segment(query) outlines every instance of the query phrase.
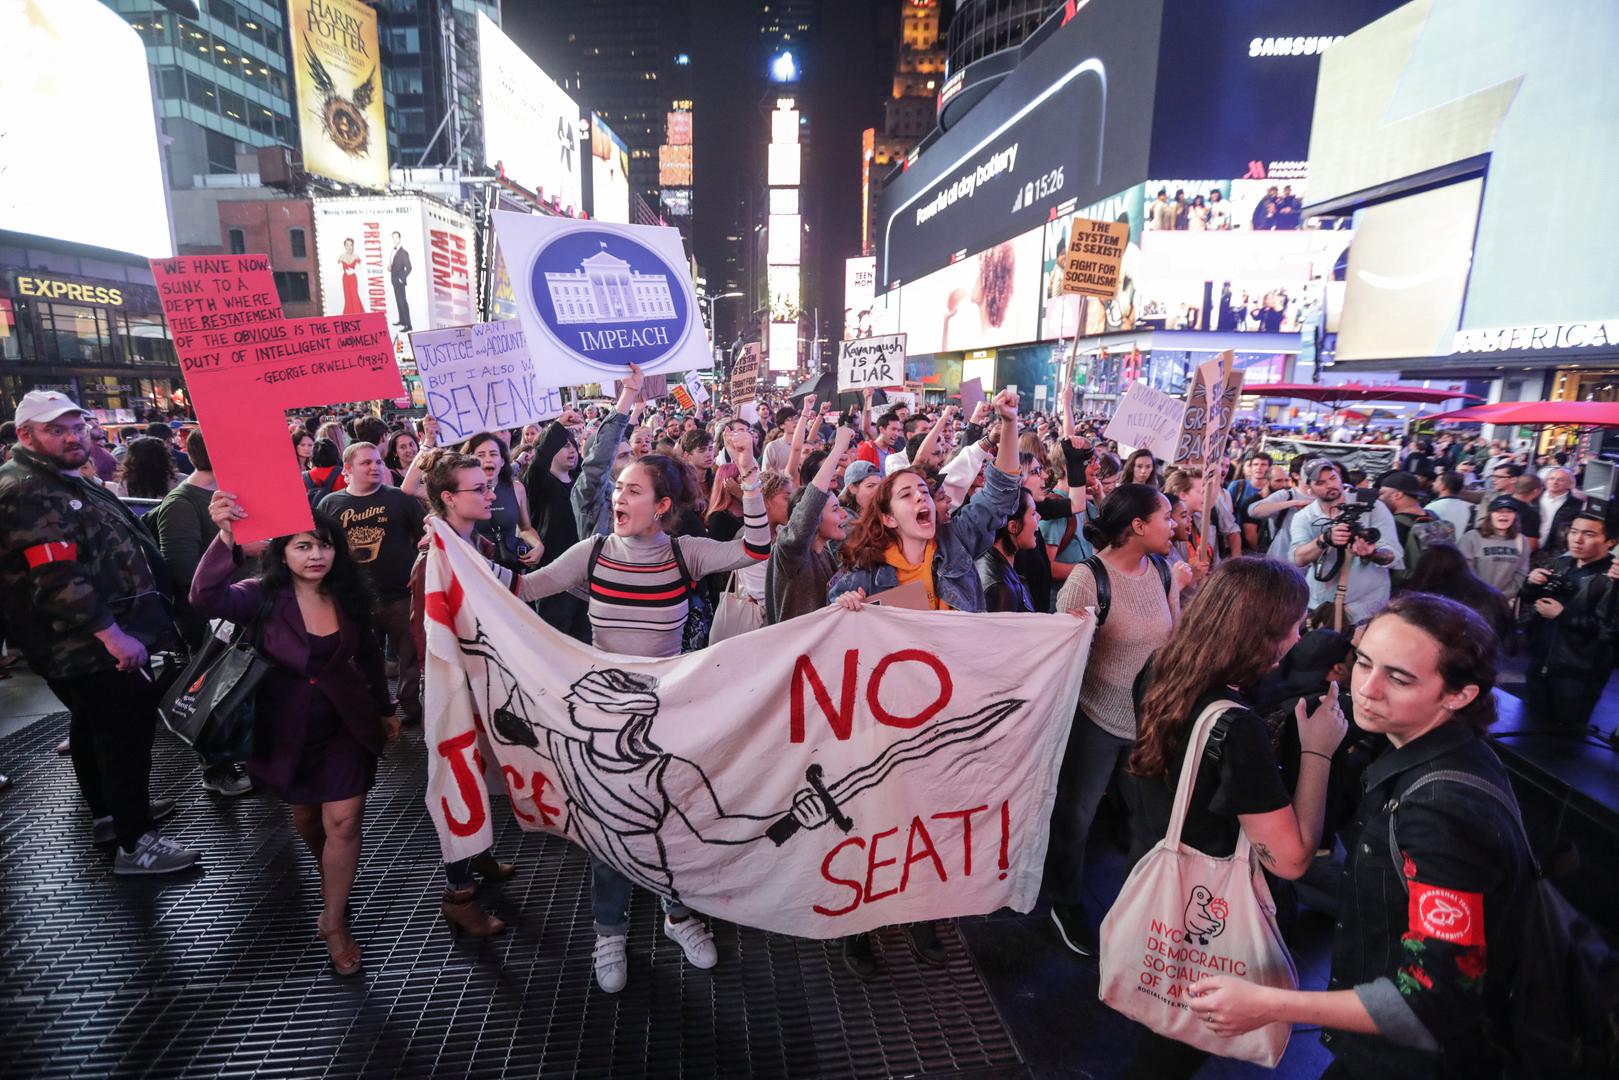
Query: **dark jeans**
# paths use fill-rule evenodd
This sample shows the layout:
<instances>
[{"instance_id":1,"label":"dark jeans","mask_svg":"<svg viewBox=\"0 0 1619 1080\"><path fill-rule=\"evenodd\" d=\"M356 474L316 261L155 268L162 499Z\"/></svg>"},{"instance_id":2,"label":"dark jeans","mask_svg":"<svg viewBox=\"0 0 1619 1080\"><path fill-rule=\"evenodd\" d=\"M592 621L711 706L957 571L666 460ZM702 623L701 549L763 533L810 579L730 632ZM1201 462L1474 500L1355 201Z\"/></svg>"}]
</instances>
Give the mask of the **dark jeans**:
<instances>
[{"instance_id":1,"label":"dark jeans","mask_svg":"<svg viewBox=\"0 0 1619 1080\"><path fill-rule=\"evenodd\" d=\"M1081 903L1083 897L1086 848L1092 825L1110 781L1124 770L1133 743L1104 731L1081 713L1076 714L1061 767L1052 814L1050 840L1043 889L1051 903L1073 905Z\"/></svg>"},{"instance_id":2,"label":"dark jeans","mask_svg":"<svg viewBox=\"0 0 1619 1080\"><path fill-rule=\"evenodd\" d=\"M632 882L612 866L590 854L592 878L592 912L595 934L602 936L627 934L629 927L629 905L634 886ZM665 897L662 907L671 918L678 920L689 916L691 912L685 905L672 902Z\"/></svg>"},{"instance_id":3,"label":"dark jeans","mask_svg":"<svg viewBox=\"0 0 1619 1080\"><path fill-rule=\"evenodd\" d=\"M93 817L113 817L118 844L129 851L150 826L150 772L157 717L157 694L154 685L139 673L109 670L87 675L47 679L49 687L71 713L69 732L72 762L76 778Z\"/></svg>"},{"instance_id":4,"label":"dark jeans","mask_svg":"<svg viewBox=\"0 0 1619 1080\"><path fill-rule=\"evenodd\" d=\"M1593 713L1606 685L1609 672L1605 669L1593 677L1586 677L1555 674L1541 675L1533 666L1527 680L1528 704L1530 712L1537 722L1549 726L1583 729L1589 724Z\"/></svg>"},{"instance_id":5,"label":"dark jeans","mask_svg":"<svg viewBox=\"0 0 1619 1080\"><path fill-rule=\"evenodd\" d=\"M1159 1034L1138 1024L1140 1037L1135 1054L1123 1075L1123 1080L1185 1080L1195 1075L1211 1056L1208 1052Z\"/></svg>"},{"instance_id":6,"label":"dark jeans","mask_svg":"<svg viewBox=\"0 0 1619 1080\"><path fill-rule=\"evenodd\" d=\"M537 612L547 624L585 644L592 644L592 638L588 615L588 602L567 591L543 598L537 602Z\"/></svg>"},{"instance_id":7,"label":"dark jeans","mask_svg":"<svg viewBox=\"0 0 1619 1080\"><path fill-rule=\"evenodd\" d=\"M377 603L373 610L379 635L391 642L398 665L398 697L404 720L419 722L422 715L420 680L421 676L421 659L417 654L410 630L410 600L408 596L397 600Z\"/></svg>"}]
</instances>

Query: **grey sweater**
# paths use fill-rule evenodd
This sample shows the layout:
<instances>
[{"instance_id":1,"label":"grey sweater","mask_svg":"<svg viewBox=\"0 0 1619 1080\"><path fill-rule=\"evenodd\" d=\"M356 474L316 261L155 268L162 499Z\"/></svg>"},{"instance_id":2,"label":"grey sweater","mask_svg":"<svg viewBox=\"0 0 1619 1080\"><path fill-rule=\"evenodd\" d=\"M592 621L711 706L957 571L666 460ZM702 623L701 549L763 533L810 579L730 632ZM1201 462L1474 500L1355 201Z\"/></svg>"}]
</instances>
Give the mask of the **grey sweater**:
<instances>
[{"instance_id":1,"label":"grey sweater","mask_svg":"<svg viewBox=\"0 0 1619 1080\"><path fill-rule=\"evenodd\" d=\"M805 489L789 521L779 529L766 567L765 606L767 624L775 624L819 609L827 604L828 587L836 569L835 555L828 547L817 554L813 548L823 512L830 496L812 484Z\"/></svg>"},{"instance_id":2,"label":"grey sweater","mask_svg":"<svg viewBox=\"0 0 1619 1080\"><path fill-rule=\"evenodd\" d=\"M1499 591L1509 600L1518 594L1529 570L1529 556L1527 540L1522 534L1510 539L1503 537L1485 537L1476 531L1469 531L1459 538L1458 547L1475 574Z\"/></svg>"}]
</instances>

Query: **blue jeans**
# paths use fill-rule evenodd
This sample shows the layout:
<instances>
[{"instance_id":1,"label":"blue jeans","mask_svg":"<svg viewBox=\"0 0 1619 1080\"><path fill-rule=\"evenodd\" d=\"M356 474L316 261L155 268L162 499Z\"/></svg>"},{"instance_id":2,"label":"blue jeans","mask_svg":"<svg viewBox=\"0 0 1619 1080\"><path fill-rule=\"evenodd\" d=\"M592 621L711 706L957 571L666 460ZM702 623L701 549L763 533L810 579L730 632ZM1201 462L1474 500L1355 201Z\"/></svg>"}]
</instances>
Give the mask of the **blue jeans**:
<instances>
[{"instance_id":1,"label":"blue jeans","mask_svg":"<svg viewBox=\"0 0 1619 1080\"><path fill-rule=\"evenodd\" d=\"M1110 781L1123 771L1134 742L1113 736L1077 711L1061 767L1052 814L1050 840L1043 889L1051 903L1075 905L1083 900L1085 859L1090 829Z\"/></svg>"},{"instance_id":2,"label":"blue jeans","mask_svg":"<svg viewBox=\"0 0 1619 1080\"><path fill-rule=\"evenodd\" d=\"M599 936L626 935L629 928L629 904L634 887L633 883L615 868L590 854L592 881L592 911L594 932ZM670 918L680 920L690 916L692 912L685 905L662 898L663 909Z\"/></svg>"}]
</instances>

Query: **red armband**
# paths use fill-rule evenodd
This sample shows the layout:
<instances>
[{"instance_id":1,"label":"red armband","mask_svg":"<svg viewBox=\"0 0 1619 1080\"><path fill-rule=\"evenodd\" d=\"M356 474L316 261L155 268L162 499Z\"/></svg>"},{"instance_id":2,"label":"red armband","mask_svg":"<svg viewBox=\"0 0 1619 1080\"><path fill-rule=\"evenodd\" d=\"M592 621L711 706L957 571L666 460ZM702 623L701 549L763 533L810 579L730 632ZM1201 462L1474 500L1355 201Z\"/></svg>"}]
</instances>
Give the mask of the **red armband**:
<instances>
[{"instance_id":1,"label":"red armband","mask_svg":"<svg viewBox=\"0 0 1619 1080\"><path fill-rule=\"evenodd\" d=\"M64 541L40 544L24 549L23 554L30 569L36 569L44 565L55 562L75 561L79 553L76 543Z\"/></svg>"}]
</instances>

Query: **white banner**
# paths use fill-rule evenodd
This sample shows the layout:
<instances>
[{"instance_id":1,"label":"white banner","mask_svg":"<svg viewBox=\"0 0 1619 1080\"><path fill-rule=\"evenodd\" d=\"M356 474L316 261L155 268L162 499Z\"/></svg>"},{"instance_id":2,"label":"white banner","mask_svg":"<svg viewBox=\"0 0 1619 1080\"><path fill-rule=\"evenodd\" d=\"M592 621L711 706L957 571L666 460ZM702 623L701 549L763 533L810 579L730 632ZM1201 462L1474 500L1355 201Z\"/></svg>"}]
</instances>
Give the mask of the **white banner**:
<instances>
[{"instance_id":1,"label":"white banner","mask_svg":"<svg viewBox=\"0 0 1619 1080\"><path fill-rule=\"evenodd\" d=\"M648 375L712 367L713 359L679 232L671 227L631 225L496 211L493 220L524 329L536 357L542 383L564 386L599 383L624 375L633 361Z\"/></svg>"},{"instance_id":2,"label":"white banner","mask_svg":"<svg viewBox=\"0 0 1619 1080\"><path fill-rule=\"evenodd\" d=\"M846 340L839 343L838 356L838 391L860 391L868 388L877 389L903 386L905 378L906 334L901 334Z\"/></svg>"},{"instance_id":3,"label":"white banner","mask_svg":"<svg viewBox=\"0 0 1619 1080\"><path fill-rule=\"evenodd\" d=\"M884 607L853 613L831 608L675 658L651 660L601 653L551 629L495 579L481 558L434 517L426 581L425 727L429 756L427 803L448 860L476 855L493 841L490 783L502 783L522 828L565 835L649 890L734 923L801 937L832 938L889 924L989 913L1004 906L1026 913L1037 900L1058 773L1090 646L1093 621L1056 615L920 612ZM951 659L972 656L972 679L953 677Z\"/></svg>"},{"instance_id":4,"label":"white banner","mask_svg":"<svg viewBox=\"0 0 1619 1080\"><path fill-rule=\"evenodd\" d=\"M1147 449L1161 461L1173 460L1180 435L1186 406L1181 400L1154 388L1139 380L1129 385L1117 410L1104 431L1105 437L1131 449Z\"/></svg>"},{"instance_id":5,"label":"white banner","mask_svg":"<svg viewBox=\"0 0 1619 1080\"><path fill-rule=\"evenodd\" d=\"M446 444L483 431L506 430L550 419L564 411L559 388L540 387L519 320L505 320L413 334L411 342L425 393L428 412L441 422Z\"/></svg>"}]
</instances>

